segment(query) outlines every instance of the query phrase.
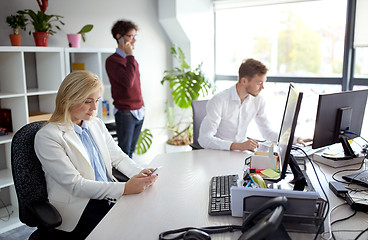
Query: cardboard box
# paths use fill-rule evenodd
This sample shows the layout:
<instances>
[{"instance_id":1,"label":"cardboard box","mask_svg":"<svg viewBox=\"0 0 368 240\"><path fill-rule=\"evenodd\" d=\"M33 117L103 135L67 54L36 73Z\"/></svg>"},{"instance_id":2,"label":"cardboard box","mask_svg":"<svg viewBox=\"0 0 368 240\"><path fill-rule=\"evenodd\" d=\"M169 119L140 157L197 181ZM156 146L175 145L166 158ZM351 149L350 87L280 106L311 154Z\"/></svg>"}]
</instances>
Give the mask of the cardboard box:
<instances>
[{"instance_id":1,"label":"cardboard box","mask_svg":"<svg viewBox=\"0 0 368 240\"><path fill-rule=\"evenodd\" d=\"M83 63L72 63L72 69L73 71L80 70L85 70L85 64Z\"/></svg>"},{"instance_id":2,"label":"cardboard box","mask_svg":"<svg viewBox=\"0 0 368 240\"><path fill-rule=\"evenodd\" d=\"M33 112L29 112L29 121L30 123L33 122L46 120L47 121L49 120L52 114L51 113L47 113L32 111Z\"/></svg>"}]
</instances>

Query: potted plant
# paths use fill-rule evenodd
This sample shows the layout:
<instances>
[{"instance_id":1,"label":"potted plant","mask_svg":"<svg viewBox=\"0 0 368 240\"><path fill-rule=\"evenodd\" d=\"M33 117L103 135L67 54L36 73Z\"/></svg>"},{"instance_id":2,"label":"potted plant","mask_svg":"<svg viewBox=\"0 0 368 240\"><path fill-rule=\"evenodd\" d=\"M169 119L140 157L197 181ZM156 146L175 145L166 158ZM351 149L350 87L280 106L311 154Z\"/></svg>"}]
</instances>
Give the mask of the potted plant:
<instances>
[{"instance_id":1,"label":"potted plant","mask_svg":"<svg viewBox=\"0 0 368 240\"><path fill-rule=\"evenodd\" d=\"M35 40L36 46L47 46L48 44L48 39L49 35L52 35L56 33L55 28L59 30L61 30L60 26L56 24L59 24L64 25L64 22L61 20L63 17L59 15L49 15L42 11L38 11L37 13L30 9L25 9L27 10L21 10L16 13L20 14L24 14L29 16L34 29L33 35ZM29 34L31 34L31 31L29 31Z\"/></svg>"},{"instance_id":2,"label":"potted plant","mask_svg":"<svg viewBox=\"0 0 368 240\"><path fill-rule=\"evenodd\" d=\"M86 39L86 33L90 32L93 28L93 26L92 24L88 24L84 26L83 26L81 30L78 33L74 34L67 34L68 41L69 43L69 47L74 47L79 48L80 46L80 40L82 39L84 43Z\"/></svg>"},{"instance_id":3,"label":"potted plant","mask_svg":"<svg viewBox=\"0 0 368 240\"><path fill-rule=\"evenodd\" d=\"M185 56L180 47L176 46L171 47L171 53L178 62L180 66L164 72L164 76L161 82L162 86L166 82L168 82L171 93L174 106L170 106L167 102L166 112L168 119L168 124L167 128L171 131L173 136L168 139L167 143L171 145L189 145L192 141L192 117L187 118L184 109L191 109L191 102L198 99L200 95L204 96L208 95L209 90L211 90L211 86L201 70L202 64L199 64L197 68L191 69L185 60ZM182 111L178 114L176 110Z\"/></svg>"},{"instance_id":4,"label":"potted plant","mask_svg":"<svg viewBox=\"0 0 368 240\"><path fill-rule=\"evenodd\" d=\"M13 34L10 34L9 36L12 46L20 46L21 44L21 36L19 33L19 29L24 30L26 30L26 25L28 20L27 20L23 14L17 14L15 15L11 15L6 18L6 21L8 24L13 30Z\"/></svg>"}]
</instances>

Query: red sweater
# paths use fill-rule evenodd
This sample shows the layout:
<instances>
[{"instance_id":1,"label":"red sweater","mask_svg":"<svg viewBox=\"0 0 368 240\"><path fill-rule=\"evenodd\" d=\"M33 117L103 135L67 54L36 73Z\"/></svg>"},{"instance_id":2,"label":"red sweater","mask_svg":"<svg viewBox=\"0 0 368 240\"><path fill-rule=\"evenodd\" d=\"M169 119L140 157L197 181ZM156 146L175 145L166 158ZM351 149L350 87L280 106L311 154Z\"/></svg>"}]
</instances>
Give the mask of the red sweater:
<instances>
[{"instance_id":1,"label":"red sweater","mask_svg":"<svg viewBox=\"0 0 368 240\"><path fill-rule=\"evenodd\" d=\"M121 57L118 53L114 53L106 59L105 67L110 81L113 103L116 108L120 110L137 110L141 108L144 104L141 92L141 88L139 68L137 61L135 60L134 56L128 56L125 58Z\"/></svg>"}]
</instances>

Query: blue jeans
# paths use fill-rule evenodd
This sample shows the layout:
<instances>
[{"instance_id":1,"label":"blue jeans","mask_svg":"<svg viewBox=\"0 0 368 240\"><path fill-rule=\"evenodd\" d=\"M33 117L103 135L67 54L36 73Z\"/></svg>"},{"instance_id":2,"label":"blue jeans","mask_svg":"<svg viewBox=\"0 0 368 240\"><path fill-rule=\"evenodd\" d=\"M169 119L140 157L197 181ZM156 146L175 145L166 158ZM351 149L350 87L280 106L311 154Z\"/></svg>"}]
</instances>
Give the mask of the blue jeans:
<instances>
[{"instance_id":1,"label":"blue jeans","mask_svg":"<svg viewBox=\"0 0 368 240\"><path fill-rule=\"evenodd\" d=\"M115 115L116 128L118 139L118 145L131 159L135 149L140 134L144 119L140 120L138 120L133 116L129 110L118 110Z\"/></svg>"}]
</instances>

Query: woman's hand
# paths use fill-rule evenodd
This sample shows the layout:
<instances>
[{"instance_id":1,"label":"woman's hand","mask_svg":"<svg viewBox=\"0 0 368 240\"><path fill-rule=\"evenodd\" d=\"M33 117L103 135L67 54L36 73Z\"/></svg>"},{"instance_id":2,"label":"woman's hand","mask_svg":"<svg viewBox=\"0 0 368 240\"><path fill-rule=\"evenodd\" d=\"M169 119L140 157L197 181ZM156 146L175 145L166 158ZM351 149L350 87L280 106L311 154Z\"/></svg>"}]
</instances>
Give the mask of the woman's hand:
<instances>
[{"instance_id":1,"label":"woman's hand","mask_svg":"<svg viewBox=\"0 0 368 240\"><path fill-rule=\"evenodd\" d=\"M141 193L142 192L147 188L153 184L156 180L158 176L157 174L156 174L152 176L148 176L155 170L151 168L148 169L144 169L138 174L132 177L125 185L124 195Z\"/></svg>"}]
</instances>

